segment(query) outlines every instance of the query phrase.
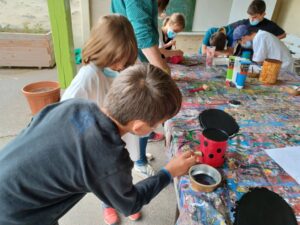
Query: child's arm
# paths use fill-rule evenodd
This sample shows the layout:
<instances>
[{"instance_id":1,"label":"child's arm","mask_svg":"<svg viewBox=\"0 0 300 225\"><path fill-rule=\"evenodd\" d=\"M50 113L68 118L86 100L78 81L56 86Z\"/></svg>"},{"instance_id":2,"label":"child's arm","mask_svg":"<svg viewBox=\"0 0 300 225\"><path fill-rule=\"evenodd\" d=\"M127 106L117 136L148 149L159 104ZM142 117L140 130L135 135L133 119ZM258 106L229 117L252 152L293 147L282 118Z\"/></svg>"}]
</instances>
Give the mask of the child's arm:
<instances>
[{"instance_id":1,"label":"child's arm","mask_svg":"<svg viewBox=\"0 0 300 225\"><path fill-rule=\"evenodd\" d=\"M178 156L173 158L165 167L165 169L169 172L172 177L175 177L184 175L188 172L189 168L195 164L196 164L196 159L192 151L187 151Z\"/></svg>"},{"instance_id":2,"label":"child's arm","mask_svg":"<svg viewBox=\"0 0 300 225\"><path fill-rule=\"evenodd\" d=\"M142 49L143 54L144 54L151 64L160 68L167 73L170 74L170 69L168 65L167 64L164 59L162 59L160 52L157 45L151 47L150 48L146 48Z\"/></svg>"},{"instance_id":3,"label":"child's arm","mask_svg":"<svg viewBox=\"0 0 300 225\"><path fill-rule=\"evenodd\" d=\"M202 43L201 49L202 55L206 55L206 51L207 47L206 45Z\"/></svg>"},{"instance_id":4,"label":"child's arm","mask_svg":"<svg viewBox=\"0 0 300 225\"><path fill-rule=\"evenodd\" d=\"M174 45L175 47L176 43L176 40L172 40L167 43L163 45L163 48L167 48Z\"/></svg>"},{"instance_id":5,"label":"child's arm","mask_svg":"<svg viewBox=\"0 0 300 225\"><path fill-rule=\"evenodd\" d=\"M161 54L163 54L166 58L176 56L183 56L184 52L183 54L183 51L179 50L168 50L164 48L160 48L159 51L160 49Z\"/></svg>"},{"instance_id":6,"label":"child's arm","mask_svg":"<svg viewBox=\"0 0 300 225\"><path fill-rule=\"evenodd\" d=\"M286 37L286 33L283 33L283 34L276 36L280 39L284 39Z\"/></svg>"},{"instance_id":7,"label":"child's arm","mask_svg":"<svg viewBox=\"0 0 300 225\"><path fill-rule=\"evenodd\" d=\"M186 174L191 166L196 163L196 159L191 152L186 152L181 155L173 159L167 164L165 168L160 171L155 175L139 182L135 185L132 184L131 168L119 165L119 170L117 165L111 168L112 173L101 179L93 177L91 177L87 184L92 192L107 204L113 207L126 216L133 214L139 211L144 205L149 203L157 194L171 182L172 177L179 176Z\"/></svg>"}]
</instances>

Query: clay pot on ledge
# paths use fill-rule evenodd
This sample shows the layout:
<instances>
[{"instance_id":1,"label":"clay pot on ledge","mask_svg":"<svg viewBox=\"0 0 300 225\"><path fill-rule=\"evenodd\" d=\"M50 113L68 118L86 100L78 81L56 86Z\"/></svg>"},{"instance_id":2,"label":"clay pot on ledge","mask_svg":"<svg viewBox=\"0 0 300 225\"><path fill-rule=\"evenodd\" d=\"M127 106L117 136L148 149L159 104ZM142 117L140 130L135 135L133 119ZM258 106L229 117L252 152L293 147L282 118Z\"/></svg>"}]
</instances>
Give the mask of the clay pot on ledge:
<instances>
[{"instance_id":1,"label":"clay pot on ledge","mask_svg":"<svg viewBox=\"0 0 300 225\"><path fill-rule=\"evenodd\" d=\"M31 110L32 115L36 114L47 105L57 102L60 100L60 90L59 83L54 81L40 81L42 82L37 82L26 85L22 90L23 93L27 100Z\"/></svg>"}]
</instances>

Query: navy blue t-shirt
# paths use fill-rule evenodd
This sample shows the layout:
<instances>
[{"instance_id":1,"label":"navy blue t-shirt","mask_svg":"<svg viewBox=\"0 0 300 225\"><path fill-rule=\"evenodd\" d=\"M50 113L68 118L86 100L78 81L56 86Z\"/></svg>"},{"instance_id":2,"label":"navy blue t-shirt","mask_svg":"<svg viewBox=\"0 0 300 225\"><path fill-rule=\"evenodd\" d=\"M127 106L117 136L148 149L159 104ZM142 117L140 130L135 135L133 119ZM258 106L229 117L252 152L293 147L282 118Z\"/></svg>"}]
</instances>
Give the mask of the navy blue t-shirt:
<instances>
[{"instance_id":1,"label":"navy blue t-shirt","mask_svg":"<svg viewBox=\"0 0 300 225\"><path fill-rule=\"evenodd\" d=\"M277 36L281 35L285 33L285 31L275 23L272 21L265 18L262 21L255 26L252 26L257 28L259 28L258 29L266 31L273 34L273 35ZM227 26L231 26L233 30L240 25L244 25L251 26L250 21L249 19L244 19L230 24Z\"/></svg>"},{"instance_id":2,"label":"navy blue t-shirt","mask_svg":"<svg viewBox=\"0 0 300 225\"><path fill-rule=\"evenodd\" d=\"M87 192L92 192L105 203L115 208L127 216L137 212L154 197L166 186L170 183L170 178L163 170L133 186L131 172L133 164L122 140L117 126L111 119L101 112L97 105L86 100L72 99L51 105L42 110L20 134L0 151L0 225L52 225L82 198Z\"/></svg>"}]
</instances>

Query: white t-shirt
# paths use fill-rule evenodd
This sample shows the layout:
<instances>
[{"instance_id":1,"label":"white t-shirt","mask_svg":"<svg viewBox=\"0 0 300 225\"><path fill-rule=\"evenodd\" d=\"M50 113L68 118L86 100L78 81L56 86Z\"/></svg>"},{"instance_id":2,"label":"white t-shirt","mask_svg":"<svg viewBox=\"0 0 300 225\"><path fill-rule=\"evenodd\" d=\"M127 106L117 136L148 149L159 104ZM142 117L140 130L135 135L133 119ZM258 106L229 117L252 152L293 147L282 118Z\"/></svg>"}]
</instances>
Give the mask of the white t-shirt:
<instances>
[{"instance_id":1,"label":"white t-shirt","mask_svg":"<svg viewBox=\"0 0 300 225\"><path fill-rule=\"evenodd\" d=\"M96 102L100 109L103 105L105 96L108 92L114 78L107 77L104 75L103 70L92 63L83 66L79 71L72 81L69 87L65 91L61 99L63 101L68 99L75 98L87 99ZM131 158L134 162L140 158L139 137L132 134L128 133L122 137L125 143Z\"/></svg>"},{"instance_id":2,"label":"white t-shirt","mask_svg":"<svg viewBox=\"0 0 300 225\"><path fill-rule=\"evenodd\" d=\"M254 53L253 57L253 61L259 62L263 62L264 60L268 58L270 59L274 59L282 61L282 65L281 68L283 71L287 71L294 72L294 61L291 55L289 50L282 41L280 41L277 37L270 33L265 31L259 30L255 36L253 40L253 49Z\"/></svg>"},{"instance_id":3,"label":"white t-shirt","mask_svg":"<svg viewBox=\"0 0 300 225\"><path fill-rule=\"evenodd\" d=\"M102 69L98 67L92 63L83 66L79 71L72 81L69 87L65 91L61 99L61 101L72 98L77 98L88 99L96 102L99 107L102 107L104 100L105 96L110 88L113 78L106 77L103 73Z\"/></svg>"}]
</instances>

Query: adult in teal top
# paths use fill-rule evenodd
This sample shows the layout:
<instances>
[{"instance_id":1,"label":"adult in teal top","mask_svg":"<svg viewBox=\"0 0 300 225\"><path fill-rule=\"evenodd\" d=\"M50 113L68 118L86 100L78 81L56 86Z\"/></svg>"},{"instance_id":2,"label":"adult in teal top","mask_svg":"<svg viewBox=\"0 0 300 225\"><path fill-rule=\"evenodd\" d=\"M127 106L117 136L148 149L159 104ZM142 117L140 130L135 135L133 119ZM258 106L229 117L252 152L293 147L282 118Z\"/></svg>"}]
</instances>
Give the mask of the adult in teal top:
<instances>
[{"instance_id":1,"label":"adult in teal top","mask_svg":"<svg viewBox=\"0 0 300 225\"><path fill-rule=\"evenodd\" d=\"M166 7L168 1L156 0L111 0L111 9L113 13L118 13L128 18L132 25L134 30L138 45L139 51L139 59L143 62L148 62L160 68L166 72L170 73L170 70L166 62L162 57L158 47L159 43L158 22L158 1ZM148 162L146 155L146 148L148 140L148 137L140 138L139 144L140 152L140 156L139 160L135 161L134 168L138 173L144 177L148 177L154 175L155 171ZM150 139L158 135L152 132L150 135ZM158 136L162 136L161 134Z\"/></svg>"},{"instance_id":2,"label":"adult in teal top","mask_svg":"<svg viewBox=\"0 0 300 225\"><path fill-rule=\"evenodd\" d=\"M169 73L170 73L170 70L164 59L162 59L160 52L158 48L159 41L158 26L158 7L157 0L111 0L111 9L113 13L118 13L123 15L128 18L132 25L133 26L137 41L139 50L139 59L143 62L149 62L154 65L160 68Z\"/></svg>"}]
</instances>

